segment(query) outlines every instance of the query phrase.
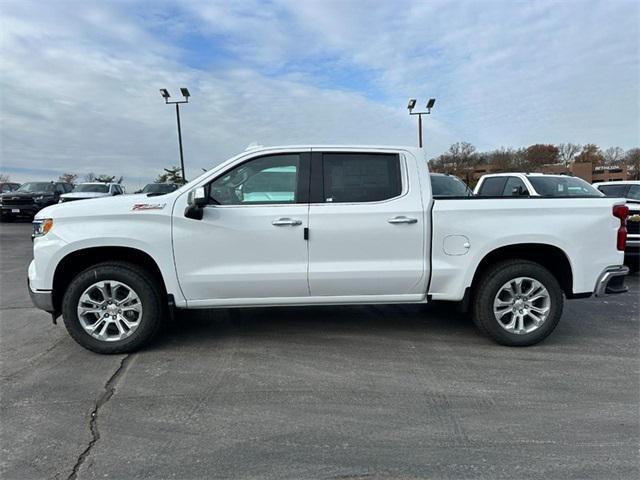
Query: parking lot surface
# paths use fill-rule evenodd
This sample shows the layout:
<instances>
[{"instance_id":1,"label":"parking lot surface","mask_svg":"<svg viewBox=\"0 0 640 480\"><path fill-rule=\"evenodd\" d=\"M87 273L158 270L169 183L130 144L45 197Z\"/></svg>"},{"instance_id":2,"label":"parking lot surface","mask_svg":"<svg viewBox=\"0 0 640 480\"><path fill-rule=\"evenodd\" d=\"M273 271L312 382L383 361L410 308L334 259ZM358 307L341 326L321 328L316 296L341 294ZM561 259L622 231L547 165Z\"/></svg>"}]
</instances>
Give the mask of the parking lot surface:
<instances>
[{"instance_id":1,"label":"parking lot surface","mask_svg":"<svg viewBox=\"0 0 640 480\"><path fill-rule=\"evenodd\" d=\"M639 401L639 276L627 278L631 291L627 295L567 302L564 315L556 331L542 344L527 348L504 348L479 335L467 317L442 306L390 306L248 309L183 312L154 344L137 354L100 356L80 348L67 334L63 325L52 325L49 315L32 307L26 288L26 268L31 258L30 223L2 224L0 230L1 479L131 478L354 479L475 478L639 478L638 449L640 438Z\"/></svg>"}]
</instances>

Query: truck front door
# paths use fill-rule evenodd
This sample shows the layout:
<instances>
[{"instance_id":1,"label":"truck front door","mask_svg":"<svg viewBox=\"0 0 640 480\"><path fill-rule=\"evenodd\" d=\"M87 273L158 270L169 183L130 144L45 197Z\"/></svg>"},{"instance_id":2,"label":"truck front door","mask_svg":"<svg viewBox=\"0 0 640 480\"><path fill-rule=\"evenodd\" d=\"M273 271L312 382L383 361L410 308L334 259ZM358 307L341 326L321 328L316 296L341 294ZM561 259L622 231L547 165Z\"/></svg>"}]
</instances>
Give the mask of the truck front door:
<instances>
[{"instance_id":1,"label":"truck front door","mask_svg":"<svg viewBox=\"0 0 640 480\"><path fill-rule=\"evenodd\" d=\"M181 288L190 306L223 305L227 303L239 304L246 303L255 304L257 299L264 298L267 304L283 297L308 297L309 293L307 280L308 252L304 232L308 222L309 152L286 152L253 158L229 169L208 184L209 204L205 207L201 221L188 218L183 215L184 206L178 201L174 212L173 237L176 268Z\"/></svg>"}]
</instances>

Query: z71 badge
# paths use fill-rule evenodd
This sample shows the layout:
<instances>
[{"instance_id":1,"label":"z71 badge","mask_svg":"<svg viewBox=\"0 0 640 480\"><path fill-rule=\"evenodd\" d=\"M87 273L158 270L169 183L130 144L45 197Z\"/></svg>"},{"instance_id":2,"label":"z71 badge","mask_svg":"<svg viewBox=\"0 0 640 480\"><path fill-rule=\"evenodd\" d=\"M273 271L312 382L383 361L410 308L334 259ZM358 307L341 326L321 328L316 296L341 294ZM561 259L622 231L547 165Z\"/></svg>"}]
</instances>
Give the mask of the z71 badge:
<instances>
[{"instance_id":1,"label":"z71 badge","mask_svg":"<svg viewBox=\"0 0 640 480\"><path fill-rule=\"evenodd\" d=\"M154 210L163 210L166 205L166 203L159 204L147 204L144 203L140 204L134 204L132 207L132 211Z\"/></svg>"}]
</instances>

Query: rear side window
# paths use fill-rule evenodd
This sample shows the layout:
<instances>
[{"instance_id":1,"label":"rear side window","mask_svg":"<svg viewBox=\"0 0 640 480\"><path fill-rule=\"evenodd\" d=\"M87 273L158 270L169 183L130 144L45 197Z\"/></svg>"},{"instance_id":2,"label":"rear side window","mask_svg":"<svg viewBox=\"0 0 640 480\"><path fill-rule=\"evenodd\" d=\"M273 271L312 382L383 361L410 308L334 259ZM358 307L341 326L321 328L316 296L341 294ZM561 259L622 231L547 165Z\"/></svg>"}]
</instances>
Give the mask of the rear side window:
<instances>
[{"instance_id":1,"label":"rear side window","mask_svg":"<svg viewBox=\"0 0 640 480\"><path fill-rule=\"evenodd\" d=\"M400 160L398 154L334 153L325 153L323 157L323 183L324 189L323 198L325 202L336 203L349 203L382 201L399 196L402 191Z\"/></svg>"},{"instance_id":2,"label":"rear side window","mask_svg":"<svg viewBox=\"0 0 640 480\"><path fill-rule=\"evenodd\" d=\"M489 177L484 180L482 184L478 193L479 196L502 196L507 178L508 177Z\"/></svg>"}]
</instances>

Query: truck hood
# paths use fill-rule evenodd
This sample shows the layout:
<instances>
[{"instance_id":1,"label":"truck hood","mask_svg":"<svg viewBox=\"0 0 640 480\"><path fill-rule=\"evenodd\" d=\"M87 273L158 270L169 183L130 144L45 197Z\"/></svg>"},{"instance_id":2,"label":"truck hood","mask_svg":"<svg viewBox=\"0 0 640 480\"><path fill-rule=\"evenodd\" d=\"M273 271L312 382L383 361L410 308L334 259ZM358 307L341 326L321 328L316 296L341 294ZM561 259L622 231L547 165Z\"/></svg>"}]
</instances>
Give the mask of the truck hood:
<instances>
[{"instance_id":1,"label":"truck hood","mask_svg":"<svg viewBox=\"0 0 640 480\"><path fill-rule=\"evenodd\" d=\"M60 195L60 198L67 199L82 199L97 198L109 196L111 195L109 193L97 192L73 192Z\"/></svg>"},{"instance_id":2,"label":"truck hood","mask_svg":"<svg viewBox=\"0 0 640 480\"><path fill-rule=\"evenodd\" d=\"M117 216L127 214L139 214L144 212L155 213L169 213L177 195L168 195L157 197L149 197L145 194L137 195L125 195L111 196L96 198L89 202L85 202L79 201L60 203L44 208L37 213L35 219L52 218L72 218L93 217L102 216L106 217Z\"/></svg>"}]
</instances>

